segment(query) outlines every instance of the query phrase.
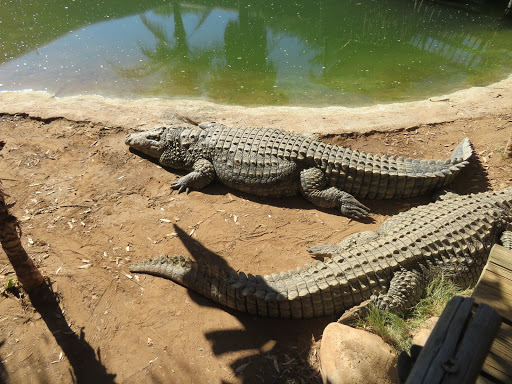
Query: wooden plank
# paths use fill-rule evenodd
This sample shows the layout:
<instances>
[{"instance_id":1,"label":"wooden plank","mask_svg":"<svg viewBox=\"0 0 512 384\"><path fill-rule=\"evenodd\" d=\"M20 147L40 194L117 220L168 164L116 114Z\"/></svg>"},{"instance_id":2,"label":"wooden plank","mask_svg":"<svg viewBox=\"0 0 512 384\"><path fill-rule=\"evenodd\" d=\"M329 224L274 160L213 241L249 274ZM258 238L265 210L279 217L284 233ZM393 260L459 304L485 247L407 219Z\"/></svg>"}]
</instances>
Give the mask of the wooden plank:
<instances>
[{"instance_id":1,"label":"wooden plank","mask_svg":"<svg viewBox=\"0 0 512 384\"><path fill-rule=\"evenodd\" d=\"M485 304L480 304L473 315L472 311L474 300L470 298L454 297L447 304L441 316L415 362L407 378L406 384L447 384L474 383L480 373L485 360L501 324L501 316L491 307Z\"/></svg>"},{"instance_id":2,"label":"wooden plank","mask_svg":"<svg viewBox=\"0 0 512 384\"><path fill-rule=\"evenodd\" d=\"M472 295L477 303L485 303L490 305L497 310L499 314L507 319L512 319L512 293L506 293L500 288L502 288L499 276L491 272L487 272L485 278L474 291Z\"/></svg>"},{"instance_id":3,"label":"wooden plank","mask_svg":"<svg viewBox=\"0 0 512 384\"><path fill-rule=\"evenodd\" d=\"M512 271L512 251L500 245L495 244L491 250L489 257L489 262L497 264L501 266L509 271Z\"/></svg>"},{"instance_id":4,"label":"wooden plank","mask_svg":"<svg viewBox=\"0 0 512 384\"><path fill-rule=\"evenodd\" d=\"M504 263L500 264L496 263L494 259L493 261L487 264L487 271L493 272L499 276L502 281L501 283L507 292L511 292L510 289L512 289L512 270L503 265ZM501 261L497 260L496 261L501 263ZM512 262L511 265L512 268ZM512 258L512 253L511 256Z\"/></svg>"},{"instance_id":5,"label":"wooden plank","mask_svg":"<svg viewBox=\"0 0 512 384\"><path fill-rule=\"evenodd\" d=\"M494 245L490 252L489 259L476 286L472 296L474 297L477 303L486 303L492 306L504 317L509 320L512 320L512 251L505 248L499 245Z\"/></svg>"},{"instance_id":6,"label":"wooden plank","mask_svg":"<svg viewBox=\"0 0 512 384\"><path fill-rule=\"evenodd\" d=\"M491 381L482 376L479 376L475 384L496 384L495 381Z\"/></svg>"},{"instance_id":7,"label":"wooden plank","mask_svg":"<svg viewBox=\"0 0 512 384\"><path fill-rule=\"evenodd\" d=\"M512 326L503 323L499 331L483 366L482 370L505 383L512 383Z\"/></svg>"},{"instance_id":8,"label":"wooden plank","mask_svg":"<svg viewBox=\"0 0 512 384\"><path fill-rule=\"evenodd\" d=\"M494 307L508 322L502 324L488 354L483 366L482 371L490 375L494 378L504 383L512 383L512 327L509 325L512 320L512 251L499 245L495 245L491 250L487 264L485 267L472 295L477 303L485 303ZM507 230L512 230L512 225L509 224Z\"/></svg>"}]
</instances>

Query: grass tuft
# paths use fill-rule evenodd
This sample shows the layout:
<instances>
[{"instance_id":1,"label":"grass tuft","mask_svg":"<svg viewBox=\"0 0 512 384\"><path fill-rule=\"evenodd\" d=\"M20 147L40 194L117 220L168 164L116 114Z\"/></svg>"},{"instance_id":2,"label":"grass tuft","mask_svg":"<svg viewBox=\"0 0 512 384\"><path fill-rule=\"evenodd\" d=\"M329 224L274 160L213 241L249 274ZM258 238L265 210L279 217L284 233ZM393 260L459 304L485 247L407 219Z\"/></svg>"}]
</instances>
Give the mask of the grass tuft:
<instances>
[{"instance_id":1,"label":"grass tuft","mask_svg":"<svg viewBox=\"0 0 512 384\"><path fill-rule=\"evenodd\" d=\"M414 307L406 314L397 314L390 312L381 310L374 305L370 305L367 315L356 322L355 326L369 331L380 336L383 340L394 348L398 352L410 349L413 343L412 337L417 331L429 318L440 315L449 300L454 296L470 296L473 289L461 289L444 274L438 274L432 279L431 283L427 286L425 297Z\"/></svg>"}]
</instances>

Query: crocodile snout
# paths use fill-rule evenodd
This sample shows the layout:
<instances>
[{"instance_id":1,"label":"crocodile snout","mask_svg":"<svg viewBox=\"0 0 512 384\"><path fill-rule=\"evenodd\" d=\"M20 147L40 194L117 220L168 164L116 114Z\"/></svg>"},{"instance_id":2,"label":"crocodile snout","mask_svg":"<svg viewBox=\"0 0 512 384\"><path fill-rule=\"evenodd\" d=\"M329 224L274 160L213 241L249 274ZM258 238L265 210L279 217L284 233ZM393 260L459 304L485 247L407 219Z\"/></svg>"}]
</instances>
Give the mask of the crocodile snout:
<instances>
[{"instance_id":1,"label":"crocodile snout","mask_svg":"<svg viewBox=\"0 0 512 384\"><path fill-rule=\"evenodd\" d=\"M130 145L130 144L132 140L132 133L130 133L126 135L125 138L125 143L126 145Z\"/></svg>"}]
</instances>

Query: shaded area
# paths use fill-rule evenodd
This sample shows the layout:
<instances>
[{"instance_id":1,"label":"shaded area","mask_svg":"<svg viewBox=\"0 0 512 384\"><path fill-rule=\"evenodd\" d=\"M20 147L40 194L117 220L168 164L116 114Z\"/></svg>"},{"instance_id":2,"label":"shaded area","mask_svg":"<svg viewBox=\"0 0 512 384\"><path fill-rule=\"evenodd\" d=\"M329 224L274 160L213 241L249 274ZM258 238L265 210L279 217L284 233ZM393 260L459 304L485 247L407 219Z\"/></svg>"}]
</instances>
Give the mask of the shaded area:
<instances>
[{"instance_id":1,"label":"shaded area","mask_svg":"<svg viewBox=\"0 0 512 384\"><path fill-rule=\"evenodd\" d=\"M8 374L6 370L5 366L3 362L2 356L0 354L0 384L6 384L8 379ZM1 340L3 341L0 341L0 349L2 348L5 343L5 340Z\"/></svg>"},{"instance_id":2,"label":"shaded area","mask_svg":"<svg viewBox=\"0 0 512 384\"><path fill-rule=\"evenodd\" d=\"M455 192L462 195L472 193L484 192L490 190L491 186L488 173L482 162L481 158L475 153L469 161L468 165L464 168L450 186Z\"/></svg>"},{"instance_id":3,"label":"shaded area","mask_svg":"<svg viewBox=\"0 0 512 384\"><path fill-rule=\"evenodd\" d=\"M66 319L60 308L57 298L50 285L45 282L37 289L32 293L27 294L34 308L40 315L64 353L73 369L73 373L77 383L89 383L93 382L102 384L115 383L115 374L108 373L101 360L101 352L99 348L96 352L85 339L85 335L83 331L78 335L70 328Z\"/></svg>"},{"instance_id":4,"label":"shaded area","mask_svg":"<svg viewBox=\"0 0 512 384\"><path fill-rule=\"evenodd\" d=\"M107 373L106 368L102 365L100 350L96 351L86 342L82 331L79 337L70 327L59 305L56 294L52 290L50 280L45 280L22 246L20 241L21 231L17 218L7 211L13 204L6 204L5 199L6 195L0 188L0 238L4 251L12 265L21 284L26 291L34 309L40 314L48 329L53 335L72 366L75 379L77 383L88 383L94 381L100 383L113 383L115 375ZM0 377L4 376L5 367L0 366Z\"/></svg>"},{"instance_id":5,"label":"shaded area","mask_svg":"<svg viewBox=\"0 0 512 384\"><path fill-rule=\"evenodd\" d=\"M299 382L310 383L317 383L322 382L312 366L308 366L308 358L313 340L319 340L326 325L333 321L337 321L335 317L327 317L305 320L296 320L263 318L239 312L222 307L239 320L243 325L244 329L222 330L210 332L205 335L212 346L212 350L215 355L220 355L232 352L246 350L257 350L258 352L235 361L230 365L234 373L242 378L244 383L254 383L256 376L262 382L284 382L288 379L295 379ZM220 256L189 236L179 227L175 225L174 227L181 241L198 262L203 262L219 270L232 270L228 263ZM194 292L190 292L190 297L197 303L203 306L218 306L210 300Z\"/></svg>"}]
</instances>

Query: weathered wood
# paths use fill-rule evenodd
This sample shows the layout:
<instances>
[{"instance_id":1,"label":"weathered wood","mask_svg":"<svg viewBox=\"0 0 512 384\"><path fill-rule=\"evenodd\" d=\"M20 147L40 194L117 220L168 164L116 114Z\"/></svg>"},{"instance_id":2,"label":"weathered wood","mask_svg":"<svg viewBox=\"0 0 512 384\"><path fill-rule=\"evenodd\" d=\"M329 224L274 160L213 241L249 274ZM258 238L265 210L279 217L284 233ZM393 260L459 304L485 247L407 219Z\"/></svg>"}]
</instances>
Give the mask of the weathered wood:
<instances>
[{"instance_id":1,"label":"weathered wood","mask_svg":"<svg viewBox=\"0 0 512 384\"><path fill-rule=\"evenodd\" d=\"M505 248L499 245L494 245L492 249L487 263L478 282L472 295L477 303L485 303L490 305L497 310L500 315L507 319L512 319L512 251Z\"/></svg>"},{"instance_id":2,"label":"weathered wood","mask_svg":"<svg viewBox=\"0 0 512 384\"><path fill-rule=\"evenodd\" d=\"M482 370L494 378L504 383L512 383L512 251L499 245L495 245L491 250L488 261L476 286L473 295L475 302L491 304L503 317L503 322L493 343ZM507 230L512 230L512 225L508 224Z\"/></svg>"},{"instance_id":3,"label":"weathered wood","mask_svg":"<svg viewBox=\"0 0 512 384\"><path fill-rule=\"evenodd\" d=\"M449 301L426 343L419 355L407 378L406 384L436 384L441 383L445 384L474 383L478 376L501 323L501 318L495 310L486 304L479 305L474 315L472 311L474 302L473 298L454 297Z\"/></svg>"},{"instance_id":4,"label":"weathered wood","mask_svg":"<svg viewBox=\"0 0 512 384\"><path fill-rule=\"evenodd\" d=\"M512 336L512 326L503 323L495 339L482 369L493 377L505 383L512 383Z\"/></svg>"}]
</instances>

